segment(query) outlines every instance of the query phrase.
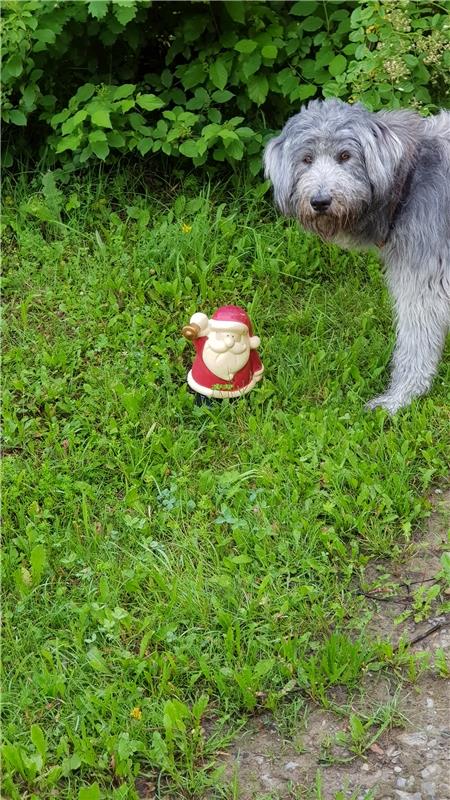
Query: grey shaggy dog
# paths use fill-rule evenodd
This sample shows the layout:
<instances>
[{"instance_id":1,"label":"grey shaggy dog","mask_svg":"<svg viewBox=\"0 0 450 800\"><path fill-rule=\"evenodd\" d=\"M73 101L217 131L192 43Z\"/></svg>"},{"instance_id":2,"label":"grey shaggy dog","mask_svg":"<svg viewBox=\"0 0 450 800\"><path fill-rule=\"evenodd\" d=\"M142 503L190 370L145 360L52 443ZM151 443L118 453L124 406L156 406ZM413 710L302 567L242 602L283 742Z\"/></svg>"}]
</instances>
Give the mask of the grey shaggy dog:
<instances>
[{"instance_id":1,"label":"grey shaggy dog","mask_svg":"<svg viewBox=\"0 0 450 800\"><path fill-rule=\"evenodd\" d=\"M390 383L386 392L368 403L369 408L380 406L393 413L427 391L437 370L450 320L450 113L443 111L434 117L424 118L409 110L370 112L360 104L350 105L336 99L311 102L287 122L280 135L269 142L264 155L266 174L272 180L276 204L285 215L297 218L304 228L346 248L376 246L385 265L387 282L395 304L397 332Z\"/></svg>"}]
</instances>

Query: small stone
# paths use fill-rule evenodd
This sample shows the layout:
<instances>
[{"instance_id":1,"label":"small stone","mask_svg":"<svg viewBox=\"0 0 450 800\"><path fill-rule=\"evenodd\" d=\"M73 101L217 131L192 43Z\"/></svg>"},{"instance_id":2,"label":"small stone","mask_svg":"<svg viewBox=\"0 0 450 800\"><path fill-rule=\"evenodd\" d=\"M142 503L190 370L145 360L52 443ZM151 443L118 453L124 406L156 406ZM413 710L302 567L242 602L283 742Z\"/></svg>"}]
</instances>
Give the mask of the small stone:
<instances>
[{"instance_id":1,"label":"small stone","mask_svg":"<svg viewBox=\"0 0 450 800\"><path fill-rule=\"evenodd\" d=\"M260 764L260 765L264 763L264 758L261 756L255 756L255 759L256 763Z\"/></svg>"},{"instance_id":2,"label":"small stone","mask_svg":"<svg viewBox=\"0 0 450 800\"><path fill-rule=\"evenodd\" d=\"M394 768L394 772L396 773L400 773L402 771L402 767L400 766L395 766Z\"/></svg>"},{"instance_id":3,"label":"small stone","mask_svg":"<svg viewBox=\"0 0 450 800\"><path fill-rule=\"evenodd\" d=\"M421 775L424 780L428 780L427 779L437 775L441 772L441 769L439 765L434 763L429 765L421 771Z\"/></svg>"},{"instance_id":4,"label":"small stone","mask_svg":"<svg viewBox=\"0 0 450 800\"><path fill-rule=\"evenodd\" d=\"M370 767L368 763L363 763L361 767L361 770L366 771L366 772L370 770Z\"/></svg>"},{"instance_id":5,"label":"small stone","mask_svg":"<svg viewBox=\"0 0 450 800\"><path fill-rule=\"evenodd\" d=\"M427 697L426 702L426 704L428 708L433 708L434 706L434 701L431 697Z\"/></svg>"},{"instance_id":6,"label":"small stone","mask_svg":"<svg viewBox=\"0 0 450 800\"><path fill-rule=\"evenodd\" d=\"M279 788L277 785L278 782L268 773L266 773L261 775L260 780L263 785L263 788L272 791L275 789Z\"/></svg>"},{"instance_id":7,"label":"small stone","mask_svg":"<svg viewBox=\"0 0 450 800\"><path fill-rule=\"evenodd\" d=\"M407 782L405 778L401 777L398 777L396 783L397 788L402 789L406 787Z\"/></svg>"},{"instance_id":8,"label":"small stone","mask_svg":"<svg viewBox=\"0 0 450 800\"><path fill-rule=\"evenodd\" d=\"M418 793L411 794L411 793L396 789L395 792L398 799L399 800L423 800L421 794L417 792Z\"/></svg>"},{"instance_id":9,"label":"small stone","mask_svg":"<svg viewBox=\"0 0 450 800\"><path fill-rule=\"evenodd\" d=\"M410 776L407 781L407 789L410 790L414 788L415 782L415 778L414 776Z\"/></svg>"},{"instance_id":10,"label":"small stone","mask_svg":"<svg viewBox=\"0 0 450 800\"><path fill-rule=\"evenodd\" d=\"M426 746L427 742L427 738L425 734L421 732L416 732L418 733L401 734L398 738L402 743L411 747L417 747L422 748Z\"/></svg>"},{"instance_id":11,"label":"small stone","mask_svg":"<svg viewBox=\"0 0 450 800\"><path fill-rule=\"evenodd\" d=\"M292 770L296 769L299 765L299 762L295 761L290 761L285 764L285 769L288 770Z\"/></svg>"},{"instance_id":12,"label":"small stone","mask_svg":"<svg viewBox=\"0 0 450 800\"><path fill-rule=\"evenodd\" d=\"M433 798L433 800L435 800L436 796L436 784L433 782L423 782L421 788L424 795L429 798Z\"/></svg>"}]
</instances>

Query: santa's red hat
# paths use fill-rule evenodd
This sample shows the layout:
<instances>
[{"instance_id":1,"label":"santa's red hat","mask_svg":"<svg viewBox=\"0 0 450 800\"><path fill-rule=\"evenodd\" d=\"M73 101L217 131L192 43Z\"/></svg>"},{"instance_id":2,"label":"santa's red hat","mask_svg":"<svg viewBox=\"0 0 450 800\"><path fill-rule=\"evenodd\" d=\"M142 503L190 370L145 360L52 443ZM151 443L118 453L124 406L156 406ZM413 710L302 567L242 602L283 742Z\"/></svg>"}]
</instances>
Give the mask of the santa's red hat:
<instances>
[{"instance_id":1,"label":"santa's red hat","mask_svg":"<svg viewBox=\"0 0 450 800\"><path fill-rule=\"evenodd\" d=\"M234 330L247 333L252 337L253 334L251 322L248 315L245 310L233 305L228 305L220 308L213 314L209 321L208 327L212 330Z\"/></svg>"},{"instance_id":2,"label":"santa's red hat","mask_svg":"<svg viewBox=\"0 0 450 800\"><path fill-rule=\"evenodd\" d=\"M244 309L233 305L229 305L218 308L209 320L203 312L197 312L190 318L190 325L194 324L198 326L200 330L199 336L206 336L213 332L218 332L222 331L239 334L248 334L250 342L250 349L256 349L260 344L260 340L258 336L253 336L252 324L248 315Z\"/></svg>"}]
</instances>

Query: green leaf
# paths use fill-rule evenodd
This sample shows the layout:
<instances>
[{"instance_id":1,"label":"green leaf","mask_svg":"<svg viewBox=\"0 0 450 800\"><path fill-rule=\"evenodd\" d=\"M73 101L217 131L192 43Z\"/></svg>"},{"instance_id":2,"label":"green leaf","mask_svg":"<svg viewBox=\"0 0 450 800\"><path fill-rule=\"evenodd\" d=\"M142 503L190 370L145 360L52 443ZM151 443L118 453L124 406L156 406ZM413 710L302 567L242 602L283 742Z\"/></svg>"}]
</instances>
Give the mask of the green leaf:
<instances>
[{"instance_id":1,"label":"green leaf","mask_svg":"<svg viewBox=\"0 0 450 800\"><path fill-rule=\"evenodd\" d=\"M38 584L42 575L46 561L46 551L44 545L38 543L32 550L30 555L31 571L33 582L34 584Z\"/></svg>"},{"instance_id":2,"label":"green leaf","mask_svg":"<svg viewBox=\"0 0 450 800\"><path fill-rule=\"evenodd\" d=\"M209 120L213 123L220 123L222 118L222 115L219 109L215 108L210 108L208 111L208 116Z\"/></svg>"},{"instance_id":3,"label":"green leaf","mask_svg":"<svg viewBox=\"0 0 450 800\"><path fill-rule=\"evenodd\" d=\"M251 128L247 127L240 127L236 129L237 136L238 135L241 139L245 139L252 138L255 136L255 133Z\"/></svg>"},{"instance_id":4,"label":"green leaf","mask_svg":"<svg viewBox=\"0 0 450 800\"><path fill-rule=\"evenodd\" d=\"M289 10L289 14L296 16L300 16L305 17L311 14L315 11L318 6L318 2L310 2L307 0L298 0L300 1L295 3Z\"/></svg>"},{"instance_id":5,"label":"green leaf","mask_svg":"<svg viewBox=\"0 0 450 800\"><path fill-rule=\"evenodd\" d=\"M114 101L126 98L133 94L136 88L136 84L124 84L119 86L115 89L113 97Z\"/></svg>"},{"instance_id":6,"label":"green leaf","mask_svg":"<svg viewBox=\"0 0 450 800\"><path fill-rule=\"evenodd\" d=\"M79 157L80 163L84 163L89 159L92 154L92 149L90 145L87 145L81 152Z\"/></svg>"},{"instance_id":7,"label":"green leaf","mask_svg":"<svg viewBox=\"0 0 450 800\"><path fill-rule=\"evenodd\" d=\"M231 157L236 160L241 160L243 156L244 152L244 144L240 141L228 141L225 143L226 151L227 155Z\"/></svg>"},{"instance_id":8,"label":"green leaf","mask_svg":"<svg viewBox=\"0 0 450 800\"><path fill-rule=\"evenodd\" d=\"M31 109L37 96L38 92L37 87L33 85L30 85L23 88L22 96L23 104L27 110Z\"/></svg>"},{"instance_id":9,"label":"green leaf","mask_svg":"<svg viewBox=\"0 0 450 800\"><path fill-rule=\"evenodd\" d=\"M2 153L1 158L1 165L4 169L8 169L13 165L14 161L12 154L10 151L5 151L5 149Z\"/></svg>"},{"instance_id":10,"label":"green leaf","mask_svg":"<svg viewBox=\"0 0 450 800\"><path fill-rule=\"evenodd\" d=\"M136 99L136 103L142 108L148 111L152 111L160 108L166 104L160 98L153 94L145 94L139 95Z\"/></svg>"},{"instance_id":11,"label":"green leaf","mask_svg":"<svg viewBox=\"0 0 450 800\"><path fill-rule=\"evenodd\" d=\"M169 88L172 86L173 80L173 76L171 72L167 69L164 69L161 74L161 83L162 83L164 87Z\"/></svg>"},{"instance_id":12,"label":"green leaf","mask_svg":"<svg viewBox=\"0 0 450 800\"><path fill-rule=\"evenodd\" d=\"M53 116L50 120L50 122L51 126L55 128L69 117L70 113L69 109L64 109L63 111L59 112Z\"/></svg>"},{"instance_id":13,"label":"green leaf","mask_svg":"<svg viewBox=\"0 0 450 800\"><path fill-rule=\"evenodd\" d=\"M11 75L15 77L20 76L23 70L23 66L22 59L19 53L14 53L8 62L7 61L6 67Z\"/></svg>"},{"instance_id":14,"label":"green leaf","mask_svg":"<svg viewBox=\"0 0 450 800\"><path fill-rule=\"evenodd\" d=\"M109 671L107 664L101 653L97 647L93 646L89 650L86 657L90 665L95 671L104 673Z\"/></svg>"},{"instance_id":15,"label":"green leaf","mask_svg":"<svg viewBox=\"0 0 450 800\"><path fill-rule=\"evenodd\" d=\"M286 96L298 86L298 80L297 76L292 73L290 69L286 68L277 74L277 82L283 93Z\"/></svg>"},{"instance_id":16,"label":"green leaf","mask_svg":"<svg viewBox=\"0 0 450 800\"><path fill-rule=\"evenodd\" d=\"M245 23L245 4L240 0L225 0L224 5L227 12L233 21L240 23Z\"/></svg>"},{"instance_id":17,"label":"green leaf","mask_svg":"<svg viewBox=\"0 0 450 800\"><path fill-rule=\"evenodd\" d=\"M103 130L97 129L92 131L89 135L89 140L91 143L94 142L107 142L107 135Z\"/></svg>"},{"instance_id":18,"label":"green leaf","mask_svg":"<svg viewBox=\"0 0 450 800\"><path fill-rule=\"evenodd\" d=\"M107 136L107 140L109 145L113 147L121 147L125 145L126 141L124 136L118 131L108 131Z\"/></svg>"},{"instance_id":19,"label":"green leaf","mask_svg":"<svg viewBox=\"0 0 450 800\"><path fill-rule=\"evenodd\" d=\"M85 102L92 96L95 91L95 87L92 83L87 83L78 88L78 89L71 101L71 104L77 105L81 102Z\"/></svg>"},{"instance_id":20,"label":"green leaf","mask_svg":"<svg viewBox=\"0 0 450 800\"><path fill-rule=\"evenodd\" d=\"M107 142L99 141L91 142L91 146L92 150L96 156L102 160L105 160L109 153L109 147Z\"/></svg>"},{"instance_id":21,"label":"green leaf","mask_svg":"<svg viewBox=\"0 0 450 800\"><path fill-rule=\"evenodd\" d=\"M91 113L91 117L92 123L100 127L113 128L110 119L110 114L108 110L103 108L104 109L99 109Z\"/></svg>"},{"instance_id":22,"label":"green leaf","mask_svg":"<svg viewBox=\"0 0 450 800\"><path fill-rule=\"evenodd\" d=\"M150 138L146 138L140 140L137 145L137 149L142 156L144 156L151 150L153 146L154 140Z\"/></svg>"},{"instance_id":23,"label":"green leaf","mask_svg":"<svg viewBox=\"0 0 450 800\"><path fill-rule=\"evenodd\" d=\"M130 123L133 129L139 131L141 127L145 125L145 119L140 113L134 112L128 115L127 119Z\"/></svg>"},{"instance_id":24,"label":"green leaf","mask_svg":"<svg viewBox=\"0 0 450 800\"><path fill-rule=\"evenodd\" d=\"M67 136L59 140L56 147L56 152L60 153L66 150L76 150L79 146L82 138L80 133Z\"/></svg>"},{"instance_id":25,"label":"green leaf","mask_svg":"<svg viewBox=\"0 0 450 800\"><path fill-rule=\"evenodd\" d=\"M199 155L198 143L193 140L186 140L180 145L179 150L182 154L188 157L193 158Z\"/></svg>"},{"instance_id":26,"label":"green leaf","mask_svg":"<svg viewBox=\"0 0 450 800\"><path fill-rule=\"evenodd\" d=\"M267 45L263 47L261 52L263 57L268 59L272 59L276 58L278 52L278 48L274 45Z\"/></svg>"},{"instance_id":27,"label":"green leaf","mask_svg":"<svg viewBox=\"0 0 450 800\"><path fill-rule=\"evenodd\" d=\"M224 61L222 58L218 58L210 67L209 72L210 77L212 81L217 88L221 90L225 87L228 77L228 71Z\"/></svg>"},{"instance_id":28,"label":"green leaf","mask_svg":"<svg viewBox=\"0 0 450 800\"><path fill-rule=\"evenodd\" d=\"M201 87L196 89L194 95L186 104L186 108L189 110L198 110L202 108L210 102L210 97L208 93L204 88ZM216 94L217 92L213 93Z\"/></svg>"},{"instance_id":29,"label":"green leaf","mask_svg":"<svg viewBox=\"0 0 450 800\"><path fill-rule=\"evenodd\" d=\"M329 70L330 74L334 77L343 73L347 65L347 59L343 55L339 54L332 59L329 65Z\"/></svg>"},{"instance_id":30,"label":"green leaf","mask_svg":"<svg viewBox=\"0 0 450 800\"><path fill-rule=\"evenodd\" d=\"M42 177L43 192L47 205L57 218L64 204L64 195L57 187L54 173L48 170Z\"/></svg>"},{"instance_id":31,"label":"green leaf","mask_svg":"<svg viewBox=\"0 0 450 800\"><path fill-rule=\"evenodd\" d=\"M31 727L31 740L41 757L44 764L46 759L47 747L45 736L41 727L34 723Z\"/></svg>"},{"instance_id":32,"label":"green leaf","mask_svg":"<svg viewBox=\"0 0 450 800\"><path fill-rule=\"evenodd\" d=\"M109 0L91 0L88 5L88 8L90 15L98 19L102 19L107 13L109 4Z\"/></svg>"},{"instance_id":33,"label":"green leaf","mask_svg":"<svg viewBox=\"0 0 450 800\"><path fill-rule=\"evenodd\" d=\"M10 121L14 124L18 126L26 126L27 122L27 118L23 112L17 109L13 109L9 111Z\"/></svg>"},{"instance_id":34,"label":"green leaf","mask_svg":"<svg viewBox=\"0 0 450 800\"><path fill-rule=\"evenodd\" d=\"M84 109L80 109L82 110L77 111L75 115L64 122L61 128L62 133L65 135L73 132L73 130L81 124L87 116L87 111Z\"/></svg>"},{"instance_id":35,"label":"green leaf","mask_svg":"<svg viewBox=\"0 0 450 800\"><path fill-rule=\"evenodd\" d=\"M227 102L233 98L234 94L227 90L217 90L213 92L212 97L213 100L218 103Z\"/></svg>"},{"instance_id":36,"label":"green leaf","mask_svg":"<svg viewBox=\"0 0 450 800\"><path fill-rule=\"evenodd\" d=\"M258 71L261 65L262 58L260 51L256 51L244 60L242 65L241 70L245 78L248 79L252 75Z\"/></svg>"},{"instance_id":37,"label":"green leaf","mask_svg":"<svg viewBox=\"0 0 450 800\"><path fill-rule=\"evenodd\" d=\"M253 559L249 556L245 554L241 554L233 557L230 560L234 563L240 565L242 565L252 563Z\"/></svg>"},{"instance_id":38,"label":"green leaf","mask_svg":"<svg viewBox=\"0 0 450 800\"><path fill-rule=\"evenodd\" d=\"M126 26L135 16L137 12L137 4L133 0L129 0L127 3L126 0L120 0L120 2L113 3L113 12L115 16L118 21L122 26Z\"/></svg>"},{"instance_id":39,"label":"green leaf","mask_svg":"<svg viewBox=\"0 0 450 800\"><path fill-rule=\"evenodd\" d=\"M208 17L205 13L204 15L186 15L186 17L183 26L183 40L188 43L193 42L199 38L204 31L208 24Z\"/></svg>"},{"instance_id":40,"label":"green leaf","mask_svg":"<svg viewBox=\"0 0 450 800\"><path fill-rule=\"evenodd\" d=\"M33 51L40 52L46 49L45 46L46 45L54 42L56 37L54 30L48 29L40 29L35 32L34 37L37 41L33 48Z\"/></svg>"},{"instance_id":41,"label":"green leaf","mask_svg":"<svg viewBox=\"0 0 450 800\"><path fill-rule=\"evenodd\" d=\"M221 130L221 125L214 123L207 125L202 129L202 138L206 141L218 135Z\"/></svg>"},{"instance_id":42,"label":"green leaf","mask_svg":"<svg viewBox=\"0 0 450 800\"><path fill-rule=\"evenodd\" d=\"M78 800L101 800L101 795L99 786L97 781L89 786L80 788L78 795Z\"/></svg>"},{"instance_id":43,"label":"green leaf","mask_svg":"<svg viewBox=\"0 0 450 800\"><path fill-rule=\"evenodd\" d=\"M134 98L125 98L117 102L117 105L122 112L126 113L131 110L135 106L135 102Z\"/></svg>"},{"instance_id":44,"label":"green leaf","mask_svg":"<svg viewBox=\"0 0 450 800\"><path fill-rule=\"evenodd\" d=\"M265 100L267 96L269 88L269 85L266 77L262 75L254 75L249 79L248 86L248 95L257 105L261 105Z\"/></svg>"},{"instance_id":45,"label":"green leaf","mask_svg":"<svg viewBox=\"0 0 450 800\"><path fill-rule=\"evenodd\" d=\"M314 96L317 91L317 87L312 84L302 84L294 89L290 94L289 97L292 102L299 99L304 100Z\"/></svg>"},{"instance_id":46,"label":"green leaf","mask_svg":"<svg viewBox=\"0 0 450 800\"><path fill-rule=\"evenodd\" d=\"M252 53L255 49L257 47L257 43L253 40L247 39L242 39L235 44L234 49L241 53L248 54Z\"/></svg>"},{"instance_id":47,"label":"green leaf","mask_svg":"<svg viewBox=\"0 0 450 800\"><path fill-rule=\"evenodd\" d=\"M302 23L302 28L306 31L311 32L315 31L324 26L324 20L318 17L308 16Z\"/></svg>"},{"instance_id":48,"label":"green leaf","mask_svg":"<svg viewBox=\"0 0 450 800\"><path fill-rule=\"evenodd\" d=\"M200 63L194 63L185 68L181 68L177 70L177 74L181 79L184 88L189 89L203 82L205 77L205 71L203 65Z\"/></svg>"},{"instance_id":49,"label":"green leaf","mask_svg":"<svg viewBox=\"0 0 450 800\"><path fill-rule=\"evenodd\" d=\"M70 771L77 770L81 765L81 760L78 755L78 754L74 753L69 757L65 758L62 763L62 773L66 778Z\"/></svg>"}]
</instances>

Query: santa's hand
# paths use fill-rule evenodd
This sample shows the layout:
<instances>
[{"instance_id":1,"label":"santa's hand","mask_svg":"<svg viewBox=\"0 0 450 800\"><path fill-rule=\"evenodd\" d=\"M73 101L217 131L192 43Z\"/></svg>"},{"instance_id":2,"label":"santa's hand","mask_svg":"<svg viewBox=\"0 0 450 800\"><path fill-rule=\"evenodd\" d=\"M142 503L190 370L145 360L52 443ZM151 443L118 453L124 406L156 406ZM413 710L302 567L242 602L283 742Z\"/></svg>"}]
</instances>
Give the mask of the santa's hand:
<instances>
[{"instance_id":1,"label":"santa's hand","mask_svg":"<svg viewBox=\"0 0 450 800\"><path fill-rule=\"evenodd\" d=\"M207 327L209 322L208 318L206 314L200 312L196 312L191 316L189 325L194 325L199 327L200 333L199 335L205 335Z\"/></svg>"},{"instance_id":2,"label":"santa's hand","mask_svg":"<svg viewBox=\"0 0 450 800\"><path fill-rule=\"evenodd\" d=\"M208 318L205 313L197 312L191 317L189 325L184 326L182 330L182 335L189 340L194 340L202 336L206 335L206 330L208 326Z\"/></svg>"}]
</instances>

